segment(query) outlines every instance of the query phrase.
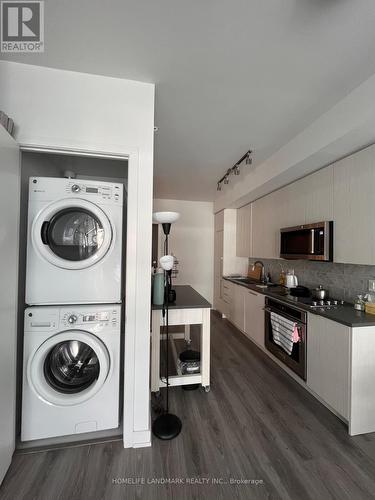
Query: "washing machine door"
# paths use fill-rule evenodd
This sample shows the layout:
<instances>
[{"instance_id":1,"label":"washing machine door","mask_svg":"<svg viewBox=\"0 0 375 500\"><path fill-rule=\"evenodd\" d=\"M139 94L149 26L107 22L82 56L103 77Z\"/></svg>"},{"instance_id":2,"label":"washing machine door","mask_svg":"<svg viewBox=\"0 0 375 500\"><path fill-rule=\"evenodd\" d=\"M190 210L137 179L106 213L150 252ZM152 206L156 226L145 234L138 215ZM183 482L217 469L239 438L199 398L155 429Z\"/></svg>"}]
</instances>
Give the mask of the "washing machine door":
<instances>
[{"instance_id":1,"label":"washing machine door","mask_svg":"<svg viewBox=\"0 0 375 500\"><path fill-rule=\"evenodd\" d=\"M92 266L101 260L108 252L114 239L114 230L106 214L96 205L86 200L74 199L66 199L50 204L35 217L32 228L32 242L35 248L47 261L56 266L65 269L82 269Z\"/></svg>"},{"instance_id":2,"label":"washing machine door","mask_svg":"<svg viewBox=\"0 0 375 500\"><path fill-rule=\"evenodd\" d=\"M75 330L60 333L49 338L41 345L29 359L27 370L28 381L38 397L50 404L62 406L67 406L81 404L91 398L102 388L110 373L111 369L110 357L107 349L101 340L94 335L84 331Z\"/></svg>"}]
</instances>

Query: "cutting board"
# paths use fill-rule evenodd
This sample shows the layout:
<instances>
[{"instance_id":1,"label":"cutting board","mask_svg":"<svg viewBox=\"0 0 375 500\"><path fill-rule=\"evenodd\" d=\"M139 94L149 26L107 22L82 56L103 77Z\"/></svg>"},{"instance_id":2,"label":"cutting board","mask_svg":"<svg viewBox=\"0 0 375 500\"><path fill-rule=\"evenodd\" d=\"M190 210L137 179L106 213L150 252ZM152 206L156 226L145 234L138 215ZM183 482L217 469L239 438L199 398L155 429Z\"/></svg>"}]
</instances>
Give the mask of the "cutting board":
<instances>
[{"instance_id":1,"label":"cutting board","mask_svg":"<svg viewBox=\"0 0 375 500\"><path fill-rule=\"evenodd\" d=\"M254 280L256 280L260 281L261 277L262 268L259 266L255 266L254 271L253 268L253 264L249 264L248 269L248 278Z\"/></svg>"}]
</instances>

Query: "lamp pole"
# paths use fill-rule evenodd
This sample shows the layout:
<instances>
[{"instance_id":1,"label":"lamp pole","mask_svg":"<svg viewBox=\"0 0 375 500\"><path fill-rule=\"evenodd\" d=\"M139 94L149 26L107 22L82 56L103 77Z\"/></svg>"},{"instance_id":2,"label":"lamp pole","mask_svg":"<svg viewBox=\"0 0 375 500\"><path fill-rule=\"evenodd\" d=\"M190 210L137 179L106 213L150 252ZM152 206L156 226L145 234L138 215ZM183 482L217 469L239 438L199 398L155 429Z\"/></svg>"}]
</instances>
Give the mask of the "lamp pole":
<instances>
[{"instance_id":1,"label":"lamp pole","mask_svg":"<svg viewBox=\"0 0 375 500\"><path fill-rule=\"evenodd\" d=\"M180 434L182 427L181 421L176 415L169 413L169 302L170 280L171 270L173 266L173 259L172 261L172 265L167 267L168 268L162 266L164 270L164 298L162 314L165 318L166 334L166 406L163 414L159 415L154 421L152 427L153 434L160 439L165 440L169 440L175 438ZM162 224L164 234L165 234L164 248L165 256L168 256L169 249L168 238L171 227L171 223L178 219L179 214L171 212L159 212L154 215L154 220Z\"/></svg>"}]
</instances>

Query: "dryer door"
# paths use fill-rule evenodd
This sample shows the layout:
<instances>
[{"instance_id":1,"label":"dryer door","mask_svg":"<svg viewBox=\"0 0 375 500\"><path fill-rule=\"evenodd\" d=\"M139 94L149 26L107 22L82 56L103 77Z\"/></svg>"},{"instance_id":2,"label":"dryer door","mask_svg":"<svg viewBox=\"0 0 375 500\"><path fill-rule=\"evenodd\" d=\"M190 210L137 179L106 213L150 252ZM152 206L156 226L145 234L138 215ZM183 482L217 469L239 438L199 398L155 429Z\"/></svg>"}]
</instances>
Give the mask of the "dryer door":
<instances>
[{"instance_id":1,"label":"dryer door","mask_svg":"<svg viewBox=\"0 0 375 500\"><path fill-rule=\"evenodd\" d=\"M106 255L110 248L114 238L113 230L107 216L99 207L89 201L77 199L65 199L47 206L35 219L32 228L32 242L37 251L50 263L64 269L81 269L89 267L100 261Z\"/></svg>"},{"instance_id":2,"label":"dryer door","mask_svg":"<svg viewBox=\"0 0 375 500\"><path fill-rule=\"evenodd\" d=\"M105 382L111 370L110 358L106 347L97 337L87 332L76 330L72 330L55 335L46 340L28 360L27 375L29 383L38 396L48 403L61 406L66 406L80 404L94 396L101 388Z\"/></svg>"}]
</instances>

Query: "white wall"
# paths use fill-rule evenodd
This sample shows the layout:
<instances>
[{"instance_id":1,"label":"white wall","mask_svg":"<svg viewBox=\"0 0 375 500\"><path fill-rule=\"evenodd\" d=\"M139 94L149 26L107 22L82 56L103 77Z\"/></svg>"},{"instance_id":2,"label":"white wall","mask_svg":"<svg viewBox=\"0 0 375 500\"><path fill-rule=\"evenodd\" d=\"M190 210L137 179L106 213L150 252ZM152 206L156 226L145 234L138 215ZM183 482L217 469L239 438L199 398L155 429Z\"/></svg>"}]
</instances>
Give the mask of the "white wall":
<instances>
[{"instance_id":1,"label":"white wall","mask_svg":"<svg viewBox=\"0 0 375 500\"><path fill-rule=\"evenodd\" d=\"M0 320L1 324L0 347L0 478L0 485L10 464L15 446L15 429L16 367L17 312L18 257L16 251L19 239L19 214L18 209L19 205L20 187L19 153L17 145L7 133L4 128L0 126L0 182L4 189L0 201L0 210L2 215L0 223L0 272L2 283L0 290Z\"/></svg>"},{"instance_id":2,"label":"white wall","mask_svg":"<svg viewBox=\"0 0 375 500\"><path fill-rule=\"evenodd\" d=\"M125 350L124 441L126 446L144 445L150 442L149 360L150 300L150 271L152 208L154 102L154 85L133 81L8 62L0 60L0 108L13 118L16 126L16 140L23 145L65 148L129 156L128 238L127 249L127 285Z\"/></svg>"},{"instance_id":3,"label":"white wall","mask_svg":"<svg viewBox=\"0 0 375 500\"><path fill-rule=\"evenodd\" d=\"M209 202L204 202L158 199L154 199L154 211L175 211L180 213L180 219L172 225L169 241L169 252L174 254L179 261L179 272L178 276L174 281L175 284L189 284L208 300L212 303L213 299L213 268L214 246L214 226L213 203ZM159 244L161 256L163 247L164 237L162 230L159 230Z\"/></svg>"}]
</instances>

